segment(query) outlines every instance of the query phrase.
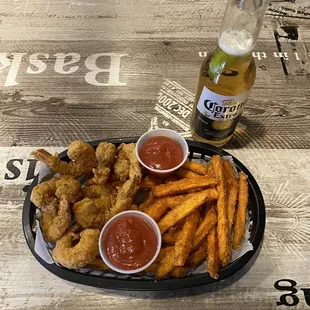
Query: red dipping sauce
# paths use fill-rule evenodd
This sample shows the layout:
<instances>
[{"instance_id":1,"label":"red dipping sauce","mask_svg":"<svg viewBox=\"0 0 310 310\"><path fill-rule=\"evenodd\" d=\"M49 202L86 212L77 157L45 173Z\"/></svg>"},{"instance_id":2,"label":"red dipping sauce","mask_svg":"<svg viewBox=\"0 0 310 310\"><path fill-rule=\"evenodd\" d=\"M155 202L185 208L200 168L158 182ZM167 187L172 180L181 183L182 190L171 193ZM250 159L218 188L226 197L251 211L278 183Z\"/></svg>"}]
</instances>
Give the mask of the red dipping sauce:
<instances>
[{"instance_id":1,"label":"red dipping sauce","mask_svg":"<svg viewBox=\"0 0 310 310\"><path fill-rule=\"evenodd\" d=\"M167 170L175 167L179 165L182 161L184 156L182 148L180 144L173 140L164 136L159 136L157 137L153 137L144 142L141 147L139 151L139 155L142 161L149 167L153 169L163 170Z\"/></svg>"},{"instance_id":2,"label":"red dipping sauce","mask_svg":"<svg viewBox=\"0 0 310 310\"><path fill-rule=\"evenodd\" d=\"M144 266L149 262L150 262L156 253L157 249L157 237L155 232L148 222L136 216L126 216L128 217L121 218L113 223L107 232L105 240L103 240L103 247L106 251L108 257L112 264L116 267L123 270L133 270L138 269Z\"/></svg>"}]
</instances>

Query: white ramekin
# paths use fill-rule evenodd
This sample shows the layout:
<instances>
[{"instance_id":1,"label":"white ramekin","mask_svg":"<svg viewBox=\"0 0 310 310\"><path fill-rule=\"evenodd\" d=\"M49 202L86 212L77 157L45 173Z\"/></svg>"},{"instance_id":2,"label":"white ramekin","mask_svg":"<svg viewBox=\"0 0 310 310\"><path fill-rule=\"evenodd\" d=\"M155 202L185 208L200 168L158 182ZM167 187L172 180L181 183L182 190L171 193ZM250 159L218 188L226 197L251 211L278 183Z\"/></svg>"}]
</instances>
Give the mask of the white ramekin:
<instances>
[{"instance_id":1,"label":"white ramekin","mask_svg":"<svg viewBox=\"0 0 310 310\"><path fill-rule=\"evenodd\" d=\"M101 231L99 239L99 250L101 257L108 267L117 272L124 274L131 274L140 272L144 270L150 266L154 262L158 255L160 251L162 242L161 233L159 228L156 222L150 216L145 213L138 211L131 210L129 211L125 211L118 214L111 218L104 226ZM135 216L142 219L146 221L150 224L154 231L156 235L157 239L157 249L155 254L153 258L145 265L137 269L133 270L126 270L120 269L114 266L112 262L110 261L106 251L103 247L103 241L106 237L110 227L115 221L130 216Z\"/></svg>"},{"instance_id":2,"label":"white ramekin","mask_svg":"<svg viewBox=\"0 0 310 310\"><path fill-rule=\"evenodd\" d=\"M157 176L167 176L171 174L183 165L187 159L189 151L187 142L186 141L180 134L172 130L159 128L159 129L152 130L147 132L141 136L138 140L136 144L136 155L141 165ZM183 159L181 163L174 167L170 169L164 170L155 169L148 166L142 161L139 155L139 152L143 143L147 141L149 139L154 137L158 137L159 136L163 136L171 139L179 143L182 148L183 152Z\"/></svg>"}]
</instances>

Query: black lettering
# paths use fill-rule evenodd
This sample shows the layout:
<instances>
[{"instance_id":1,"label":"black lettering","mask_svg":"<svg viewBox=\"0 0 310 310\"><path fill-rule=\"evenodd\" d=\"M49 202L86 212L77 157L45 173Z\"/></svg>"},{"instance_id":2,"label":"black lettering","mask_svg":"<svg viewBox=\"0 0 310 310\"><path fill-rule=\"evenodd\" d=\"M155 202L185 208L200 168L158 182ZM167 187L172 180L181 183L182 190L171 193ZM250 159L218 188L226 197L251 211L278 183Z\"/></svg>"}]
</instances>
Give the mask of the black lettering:
<instances>
[{"instance_id":1,"label":"black lettering","mask_svg":"<svg viewBox=\"0 0 310 310\"><path fill-rule=\"evenodd\" d=\"M226 114L225 117L225 119L233 119L235 115L233 114Z\"/></svg>"},{"instance_id":2,"label":"black lettering","mask_svg":"<svg viewBox=\"0 0 310 310\"><path fill-rule=\"evenodd\" d=\"M34 174L37 162L37 160L33 159L27 159L27 160L29 163L28 171L27 172L26 180L30 180L35 178L36 175Z\"/></svg>"},{"instance_id":3,"label":"black lettering","mask_svg":"<svg viewBox=\"0 0 310 310\"><path fill-rule=\"evenodd\" d=\"M216 106L215 109L216 112L222 112L223 108L220 106Z\"/></svg>"},{"instance_id":4,"label":"black lettering","mask_svg":"<svg viewBox=\"0 0 310 310\"><path fill-rule=\"evenodd\" d=\"M299 302L299 298L295 295L298 291L295 287L297 284L298 283L293 280L287 279L282 279L275 282L274 286L277 290L284 291L290 291L292 292L288 294L284 294L280 296L280 301L276 301L278 307L280 305L291 306L296 306ZM280 285L280 282L287 282L291 284L287 286L285 285ZM288 297L292 298L291 299L291 303L289 303Z\"/></svg>"},{"instance_id":5,"label":"black lettering","mask_svg":"<svg viewBox=\"0 0 310 310\"><path fill-rule=\"evenodd\" d=\"M223 105L222 110L222 112L225 113L229 110L229 107L224 107Z\"/></svg>"},{"instance_id":6,"label":"black lettering","mask_svg":"<svg viewBox=\"0 0 310 310\"><path fill-rule=\"evenodd\" d=\"M4 179L7 180L13 180L19 177L21 173L20 169L14 165L14 162L18 162L22 165L23 164L23 160L21 159L12 159L10 160L9 160L6 166L6 167L9 171L13 173L13 176L9 176L8 173L5 174Z\"/></svg>"},{"instance_id":7,"label":"black lettering","mask_svg":"<svg viewBox=\"0 0 310 310\"><path fill-rule=\"evenodd\" d=\"M245 103L245 102L246 101L242 102L237 106L237 111L242 108Z\"/></svg>"},{"instance_id":8,"label":"black lettering","mask_svg":"<svg viewBox=\"0 0 310 310\"><path fill-rule=\"evenodd\" d=\"M301 289L304 293L305 300L308 306L310 306L310 289L302 288Z\"/></svg>"},{"instance_id":9,"label":"black lettering","mask_svg":"<svg viewBox=\"0 0 310 310\"><path fill-rule=\"evenodd\" d=\"M236 106L232 106L232 108L231 106L229 112L234 112L235 111L237 107Z\"/></svg>"},{"instance_id":10,"label":"black lettering","mask_svg":"<svg viewBox=\"0 0 310 310\"><path fill-rule=\"evenodd\" d=\"M224 117L222 113L218 112L214 112L214 115L212 115L216 118L218 118L223 119Z\"/></svg>"},{"instance_id":11,"label":"black lettering","mask_svg":"<svg viewBox=\"0 0 310 310\"><path fill-rule=\"evenodd\" d=\"M213 112L215 107L217 104L217 103L210 100L205 100L204 103L205 108L209 111Z\"/></svg>"}]
</instances>

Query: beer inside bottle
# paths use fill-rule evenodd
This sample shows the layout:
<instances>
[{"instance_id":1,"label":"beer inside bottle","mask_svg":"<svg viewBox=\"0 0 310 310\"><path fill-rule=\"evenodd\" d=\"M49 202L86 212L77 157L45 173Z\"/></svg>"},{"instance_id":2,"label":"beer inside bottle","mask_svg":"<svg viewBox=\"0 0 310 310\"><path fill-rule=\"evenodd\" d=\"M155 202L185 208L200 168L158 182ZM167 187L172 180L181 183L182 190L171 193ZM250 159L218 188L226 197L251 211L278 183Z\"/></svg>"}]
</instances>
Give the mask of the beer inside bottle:
<instances>
[{"instance_id":1,"label":"beer inside bottle","mask_svg":"<svg viewBox=\"0 0 310 310\"><path fill-rule=\"evenodd\" d=\"M267 1L263 0L230 0L228 3L222 25L217 48L206 57L203 62L201 67L198 84L196 92L191 123L192 134L194 139L214 145L221 146L230 140L235 130L251 89L254 84L256 73L256 69L252 54L252 50L258 37L262 22L262 17L265 11Z\"/></svg>"}]
</instances>

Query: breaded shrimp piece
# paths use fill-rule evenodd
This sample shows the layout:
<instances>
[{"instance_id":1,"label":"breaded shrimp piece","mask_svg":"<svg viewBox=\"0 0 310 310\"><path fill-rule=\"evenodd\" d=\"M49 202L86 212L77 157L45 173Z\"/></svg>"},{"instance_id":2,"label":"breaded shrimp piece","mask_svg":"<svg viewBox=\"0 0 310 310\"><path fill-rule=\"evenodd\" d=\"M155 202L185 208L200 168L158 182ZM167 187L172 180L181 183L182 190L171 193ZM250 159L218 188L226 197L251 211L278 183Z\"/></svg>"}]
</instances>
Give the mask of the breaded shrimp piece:
<instances>
[{"instance_id":1,"label":"breaded shrimp piece","mask_svg":"<svg viewBox=\"0 0 310 310\"><path fill-rule=\"evenodd\" d=\"M69 145L67 154L71 161L69 163L64 161L60 160L57 152L53 155L43 149L38 149L31 153L37 160L43 162L47 165L55 172L59 173L63 175L69 175L75 178L82 176L87 176L92 174L92 170L97 164L96 156L95 151L93 147L87 143L82 141L74 141Z\"/></svg>"},{"instance_id":2,"label":"breaded shrimp piece","mask_svg":"<svg viewBox=\"0 0 310 310\"><path fill-rule=\"evenodd\" d=\"M124 181L129 178L130 162L128 156L128 147L126 147L127 144L122 143L117 149L117 158L114 167L114 171L115 175L119 180Z\"/></svg>"},{"instance_id":3,"label":"breaded shrimp piece","mask_svg":"<svg viewBox=\"0 0 310 310\"><path fill-rule=\"evenodd\" d=\"M87 182L87 184L93 184L104 185L107 181L110 175L111 169L111 167L115 160L116 156L116 149L114 144L106 142L101 142L98 146L96 150L96 158L98 163L97 167L93 169L94 177Z\"/></svg>"},{"instance_id":4,"label":"breaded shrimp piece","mask_svg":"<svg viewBox=\"0 0 310 310\"><path fill-rule=\"evenodd\" d=\"M104 196L112 194L115 196L116 196L116 188L111 186L107 186L110 184L106 184L105 186L96 185L92 185L84 187L83 190L84 197L89 198L99 198L100 196Z\"/></svg>"},{"instance_id":5,"label":"breaded shrimp piece","mask_svg":"<svg viewBox=\"0 0 310 310\"><path fill-rule=\"evenodd\" d=\"M119 213L128 209L132 204L136 193L138 189L138 185L137 176L126 181L123 186L119 188L117 193L116 200L116 201L109 213L108 218L109 218Z\"/></svg>"},{"instance_id":6,"label":"breaded shrimp piece","mask_svg":"<svg viewBox=\"0 0 310 310\"><path fill-rule=\"evenodd\" d=\"M71 217L71 212L70 205L66 198L62 198L59 203L59 206L53 208L49 211L42 211L40 219L40 224L42 231L43 236L45 241L50 241L55 242L61 238L64 234L70 225L72 216Z\"/></svg>"},{"instance_id":7,"label":"breaded shrimp piece","mask_svg":"<svg viewBox=\"0 0 310 310\"><path fill-rule=\"evenodd\" d=\"M110 167L114 162L116 158L116 149L114 144L106 142L102 142L97 146L96 151L96 156L99 166L101 165L103 166Z\"/></svg>"},{"instance_id":8,"label":"breaded shrimp piece","mask_svg":"<svg viewBox=\"0 0 310 310\"><path fill-rule=\"evenodd\" d=\"M97 229L85 229L79 234L75 234L71 232L66 234L59 240L57 242L52 254L54 260L58 263L65 267L70 269L81 268L85 266L95 259L99 252L98 243L100 231ZM73 245L77 240L78 240L77 244Z\"/></svg>"},{"instance_id":9,"label":"breaded shrimp piece","mask_svg":"<svg viewBox=\"0 0 310 310\"><path fill-rule=\"evenodd\" d=\"M73 210L76 220L79 224L85 228L96 228L101 229L106 222L107 217L107 213L110 208L115 201L115 196L109 193L105 194L107 195L103 195L98 198L86 198L78 202L73 206Z\"/></svg>"},{"instance_id":10,"label":"breaded shrimp piece","mask_svg":"<svg viewBox=\"0 0 310 310\"><path fill-rule=\"evenodd\" d=\"M70 203L75 203L81 196L81 184L70 176L62 176L58 177L55 177L49 180L36 185L32 191L30 199L37 207L43 210L47 210L58 205L59 203L59 199L63 197Z\"/></svg>"},{"instance_id":11,"label":"breaded shrimp piece","mask_svg":"<svg viewBox=\"0 0 310 310\"><path fill-rule=\"evenodd\" d=\"M138 189L138 185L141 181L142 174L141 171L140 164L136 156L135 147L135 143L129 144L123 144L119 147L121 150L123 155L121 156L125 156L129 162L129 180L126 181L122 187L118 188L115 205L111 209L109 213L108 218L113 216L118 213L128 209L132 203L134 199L136 193Z\"/></svg>"}]
</instances>

